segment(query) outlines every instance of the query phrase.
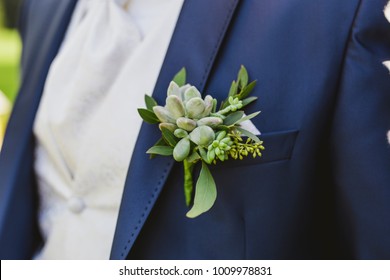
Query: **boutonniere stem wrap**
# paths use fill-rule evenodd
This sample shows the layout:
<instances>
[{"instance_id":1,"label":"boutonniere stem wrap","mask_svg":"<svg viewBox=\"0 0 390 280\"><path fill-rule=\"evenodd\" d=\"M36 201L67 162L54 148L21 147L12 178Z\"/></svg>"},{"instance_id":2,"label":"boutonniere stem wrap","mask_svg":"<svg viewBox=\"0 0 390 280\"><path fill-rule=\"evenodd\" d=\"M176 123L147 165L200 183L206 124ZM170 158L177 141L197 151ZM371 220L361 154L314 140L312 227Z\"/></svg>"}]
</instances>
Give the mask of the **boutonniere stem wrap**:
<instances>
[{"instance_id":1,"label":"boutonniere stem wrap","mask_svg":"<svg viewBox=\"0 0 390 280\"><path fill-rule=\"evenodd\" d=\"M247 156L259 157L264 149L263 142L255 135L241 126L242 123L255 117L261 112L257 112L247 115L243 112L243 108L258 98L250 95L257 81L249 82L247 70L242 66L239 71L237 80L233 81L226 99L221 102L217 108L218 101L210 95L203 97L196 87L186 83L186 72L185 67L174 77L168 88L165 106L160 106L152 97L145 95L146 108L138 109L140 116L148 123L157 124L162 134L161 139L146 152L152 157L156 155L165 156L173 156L176 162L183 162L184 174L184 193L187 206L192 206L186 215L190 218L194 218L209 210L213 205L217 196L216 184L208 166L231 159L240 160ZM194 196L193 177L193 169L198 163L201 167L200 173L197 178Z\"/></svg>"}]
</instances>

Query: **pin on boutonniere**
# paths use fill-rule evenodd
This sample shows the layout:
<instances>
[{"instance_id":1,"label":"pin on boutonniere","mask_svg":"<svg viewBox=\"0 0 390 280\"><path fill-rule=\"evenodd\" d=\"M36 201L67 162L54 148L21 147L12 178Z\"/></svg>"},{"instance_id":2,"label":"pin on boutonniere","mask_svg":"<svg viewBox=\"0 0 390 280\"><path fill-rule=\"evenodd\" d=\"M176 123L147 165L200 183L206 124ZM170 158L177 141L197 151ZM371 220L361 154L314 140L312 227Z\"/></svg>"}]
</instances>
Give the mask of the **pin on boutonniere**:
<instances>
[{"instance_id":1,"label":"pin on boutonniere","mask_svg":"<svg viewBox=\"0 0 390 280\"><path fill-rule=\"evenodd\" d=\"M163 137L152 147L146 152L151 155L172 156L178 162L182 162L184 167L184 193L187 206L192 206L186 215L190 218L194 218L207 211L212 207L216 199L217 193L216 185L208 165L215 164L219 161L223 162L229 159L242 159L247 156L258 157L264 149L262 141L255 135L241 126L242 123L256 117L260 112L245 115L243 108L258 98L250 95L257 81L249 82L247 70L242 65L238 74L237 80L232 82L227 98L222 101L217 111L217 100L208 94L202 99L202 94L193 86L186 83L186 72L185 68L175 75L168 88L165 106L159 106L152 97L145 95L146 109L137 109L144 121L153 124L158 124ZM196 164L201 164L201 170L195 186L195 195L193 195L193 169ZM248 137L244 141L242 136Z\"/></svg>"}]
</instances>

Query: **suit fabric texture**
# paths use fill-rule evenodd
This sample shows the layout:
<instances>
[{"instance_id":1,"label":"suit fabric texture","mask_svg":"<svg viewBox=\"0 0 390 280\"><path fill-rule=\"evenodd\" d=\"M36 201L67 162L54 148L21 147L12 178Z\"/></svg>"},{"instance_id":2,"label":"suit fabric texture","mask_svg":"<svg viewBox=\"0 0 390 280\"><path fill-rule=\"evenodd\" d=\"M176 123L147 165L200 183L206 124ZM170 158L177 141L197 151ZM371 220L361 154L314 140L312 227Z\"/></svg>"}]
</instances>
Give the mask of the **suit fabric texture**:
<instances>
[{"instance_id":1,"label":"suit fabric texture","mask_svg":"<svg viewBox=\"0 0 390 280\"><path fill-rule=\"evenodd\" d=\"M383 15L385 0L312 1L308 0L187 0L184 4L153 95L159 103L164 103L167 85L176 72L184 66L187 70L189 83L220 100L224 99L240 65L245 65L252 79L259 80L253 94L260 98L248 108L249 112L262 111L252 122L261 130L265 148L262 158L220 163L210 168L218 188L217 202L211 210L195 219L187 219L182 187L183 177L181 165L166 157L149 158L144 152L157 141L160 133L156 127L146 124L142 126L129 168L111 254L113 259L390 259L390 150L385 134L390 127L390 77L382 62L390 59L390 27ZM30 259L41 242L37 222L38 202L33 168L34 142L32 127L48 69L61 44L76 1L26 0L23 5L20 26L24 47L22 62L22 84L9 124L0 160L0 258L5 259Z\"/></svg>"}]
</instances>

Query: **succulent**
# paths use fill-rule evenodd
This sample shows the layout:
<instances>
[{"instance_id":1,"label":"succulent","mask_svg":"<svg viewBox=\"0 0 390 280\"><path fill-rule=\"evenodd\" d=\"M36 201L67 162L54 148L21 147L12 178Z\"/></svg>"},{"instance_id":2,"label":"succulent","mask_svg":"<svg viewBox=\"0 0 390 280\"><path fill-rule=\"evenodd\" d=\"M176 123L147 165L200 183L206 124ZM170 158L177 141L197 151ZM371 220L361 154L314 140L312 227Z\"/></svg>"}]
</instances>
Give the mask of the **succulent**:
<instances>
[{"instance_id":1,"label":"succulent","mask_svg":"<svg viewBox=\"0 0 390 280\"><path fill-rule=\"evenodd\" d=\"M206 147L213 141L215 137L215 133L213 129L211 127L207 126L199 126L190 133L189 136L192 142L201 147Z\"/></svg>"},{"instance_id":2,"label":"succulent","mask_svg":"<svg viewBox=\"0 0 390 280\"><path fill-rule=\"evenodd\" d=\"M176 145L173 151L173 156L176 161L180 162L187 158L190 152L190 141L188 137L184 137L186 138L182 138Z\"/></svg>"},{"instance_id":3,"label":"succulent","mask_svg":"<svg viewBox=\"0 0 390 280\"><path fill-rule=\"evenodd\" d=\"M228 152L231 148L234 142L232 140L229 135L227 135L226 131L220 131L217 135L215 140L209 145L207 155L208 162L211 163L215 160L216 156L219 160L223 161L227 159L228 159Z\"/></svg>"},{"instance_id":4,"label":"succulent","mask_svg":"<svg viewBox=\"0 0 390 280\"><path fill-rule=\"evenodd\" d=\"M160 123L159 125L159 129L162 130L164 128L168 129L169 131L174 132L176 130L177 126L175 124L164 122L166 123Z\"/></svg>"},{"instance_id":5,"label":"succulent","mask_svg":"<svg viewBox=\"0 0 390 280\"><path fill-rule=\"evenodd\" d=\"M214 106L214 100L209 94L202 100L201 94L196 87L187 84L180 87L173 80L169 86L167 92L166 104L164 107L157 105L153 107L153 112L161 123L159 125L160 129L166 128L173 132L176 128L180 128L190 132L199 126L208 126L215 128L223 122L222 118L214 117L210 117L210 115Z\"/></svg>"},{"instance_id":6,"label":"succulent","mask_svg":"<svg viewBox=\"0 0 390 280\"><path fill-rule=\"evenodd\" d=\"M153 111L157 117L161 122L162 123L170 123L175 124L176 120L175 118L170 112L167 108L160 106L155 106L154 108L153 106Z\"/></svg>"},{"instance_id":7,"label":"succulent","mask_svg":"<svg viewBox=\"0 0 390 280\"><path fill-rule=\"evenodd\" d=\"M182 101L178 96L174 95L171 95L166 98L166 103L165 107L169 114L176 119L184 116L185 114L185 110L184 105Z\"/></svg>"},{"instance_id":8,"label":"succulent","mask_svg":"<svg viewBox=\"0 0 390 280\"><path fill-rule=\"evenodd\" d=\"M185 117L181 117L176 120L176 123L178 127L187 131L191 131L195 129L197 126L197 122L189 118Z\"/></svg>"},{"instance_id":9,"label":"succulent","mask_svg":"<svg viewBox=\"0 0 390 280\"><path fill-rule=\"evenodd\" d=\"M216 128L223 123L223 122L222 118L218 117L205 117L197 121L197 125L199 126L203 126L204 125L208 126L212 128Z\"/></svg>"},{"instance_id":10,"label":"succulent","mask_svg":"<svg viewBox=\"0 0 390 280\"><path fill-rule=\"evenodd\" d=\"M242 159L250 154L254 157L260 156L263 149L262 141L241 126L242 122L254 118L259 112L246 115L241 109L257 99L257 97L248 97L257 81L248 82L248 75L245 68L241 67L236 81L232 82L227 98L221 102L219 110L217 110L217 100L208 94L202 99L202 95L196 87L186 83L186 72L184 68L176 75L168 87L165 106L159 106L151 96L145 96L146 109L137 109L141 116L147 123L157 124L162 133L162 138L146 152L153 155L173 156L174 160L183 163L184 169L184 192L187 206L193 205L186 217L194 218L209 210L213 205L217 195L216 185L207 164L215 164L219 161L223 162L229 159ZM201 161L202 167L197 180L195 194L193 195L193 183L192 172L194 165ZM249 138L244 142L240 135L244 135Z\"/></svg>"}]
</instances>

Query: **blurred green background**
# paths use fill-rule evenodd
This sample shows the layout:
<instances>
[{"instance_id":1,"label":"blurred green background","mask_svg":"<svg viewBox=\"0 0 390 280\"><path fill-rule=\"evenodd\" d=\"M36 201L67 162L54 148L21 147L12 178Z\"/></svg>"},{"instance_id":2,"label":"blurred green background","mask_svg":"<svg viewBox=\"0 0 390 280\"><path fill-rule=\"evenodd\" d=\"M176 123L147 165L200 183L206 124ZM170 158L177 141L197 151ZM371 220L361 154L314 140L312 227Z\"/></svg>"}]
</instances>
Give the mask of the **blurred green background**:
<instances>
[{"instance_id":1,"label":"blurred green background","mask_svg":"<svg viewBox=\"0 0 390 280\"><path fill-rule=\"evenodd\" d=\"M12 14L9 11L10 7L5 5L7 1L3 0L0 3L0 89L8 98L12 103L15 98L18 89L19 81L19 66L21 47L20 39L17 32L14 28L16 24L16 14L14 9ZM19 1L16 0L12 0L11 4L11 8L16 8L15 4ZM6 7L7 7L8 17L5 17L5 13Z\"/></svg>"},{"instance_id":2,"label":"blurred green background","mask_svg":"<svg viewBox=\"0 0 390 280\"><path fill-rule=\"evenodd\" d=\"M15 99L19 85L19 65L21 50L21 44L20 39L16 30L17 21L19 10L19 6L22 0L0 0L0 149L1 151L2 141L12 105Z\"/></svg>"}]
</instances>

